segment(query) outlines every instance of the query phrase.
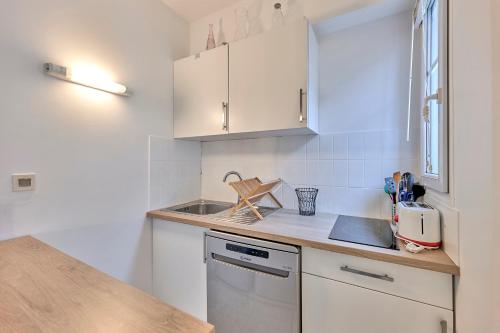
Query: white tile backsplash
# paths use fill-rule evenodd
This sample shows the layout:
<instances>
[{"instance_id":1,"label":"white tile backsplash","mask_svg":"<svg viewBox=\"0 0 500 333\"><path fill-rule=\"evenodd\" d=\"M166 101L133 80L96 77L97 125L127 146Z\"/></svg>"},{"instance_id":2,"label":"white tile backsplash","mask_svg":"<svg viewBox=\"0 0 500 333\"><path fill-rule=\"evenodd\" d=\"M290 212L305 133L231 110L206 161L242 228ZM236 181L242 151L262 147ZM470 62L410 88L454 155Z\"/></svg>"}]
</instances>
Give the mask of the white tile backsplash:
<instances>
[{"instance_id":1,"label":"white tile backsplash","mask_svg":"<svg viewBox=\"0 0 500 333\"><path fill-rule=\"evenodd\" d=\"M334 185L337 187L348 187L349 178L348 167L348 160L334 160Z\"/></svg>"},{"instance_id":2,"label":"white tile backsplash","mask_svg":"<svg viewBox=\"0 0 500 333\"><path fill-rule=\"evenodd\" d=\"M306 160L283 160L279 163L280 167L280 173L282 179L289 183L296 184L301 184L306 183ZM249 176L252 177L254 176Z\"/></svg>"},{"instance_id":3,"label":"white tile backsplash","mask_svg":"<svg viewBox=\"0 0 500 333\"><path fill-rule=\"evenodd\" d=\"M227 171L234 170L238 171L246 178L257 176L264 181L280 177L283 181L282 186L275 190L275 194L286 208L297 209L297 199L294 189L298 187L315 187L319 189L316 208L320 212L324 212L386 218L390 215L390 209L386 209L384 204L387 199L383 189L385 176L391 176L395 170L415 172L418 160L413 159L383 159L384 130L366 132L331 134L312 136L288 137L212 142L202 143L202 197L207 199L222 200L234 202L237 194L226 184L222 182L222 177ZM230 151L237 148L239 152ZM351 137L353 144L349 145Z\"/></svg>"},{"instance_id":4,"label":"white tile backsplash","mask_svg":"<svg viewBox=\"0 0 500 333\"><path fill-rule=\"evenodd\" d=\"M348 159L348 135L346 134L336 134L338 135L334 135L333 140L333 158L336 159Z\"/></svg>"},{"instance_id":5,"label":"white tile backsplash","mask_svg":"<svg viewBox=\"0 0 500 333\"><path fill-rule=\"evenodd\" d=\"M382 150L382 132L369 132L364 134L364 158L368 160L379 159L381 158Z\"/></svg>"},{"instance_id":6,"label":"white tile backsplash","mask_svg":"<svg viewBox=\"0 0 500 333\"><path fill-rule=\"evenodd\" d=\"M334 188L330 186L316 186L319 190L316 202L316 210L320 212L330 213L334 213L333 204L332 206Z\"/></svg>"},{"instance_id":7,"label":"white tile backsplash","mask_svg":"<svg viewBox=\"0 0 500 333\"><path fill-rule=\"evenodd\" d=\"M319 140L319 158L325 160L329 160L333 159L333 148L334 150L333 141L333 135L320 135L322 136L318 136Z\"/></svg>"},{"instance_id":8,"label":"white tile backsplash","mask_svg":"<svg viewBox=\"0 0 500 333\"><path fill-rule=\"evenodd\" d=\"M382 138L382 157L385 159L400 159L404 153L402 145L402 141L400 135L397 131L386 131L382 133L383 140Z\"/></svg>"},{"instance_id":9,"label":"white tile backsplash","mask_svg":"<svg viewBox=\"0 0 500 333\"><path fill-rule=\"evenodd\" d=\"M364 161L364 186L368 188L372 188L383 189L385 184L384 179L382 172L382 161L379 159L370 160L372 159L368 159Z\"/></svg>"},{"instance_id":10,"label":"white tile backsplash","mask_svg":"<svg viewBox=\"0 0 500 333\"><path fill-rule=\"evenodd\" d=\"M360 188L364 186L364 162L363 160L359 160L355 159L357 160L349 160L348 163L348 178L349 180L348 184L350 188Z\"/></svg>"},{"instance_id":11,"label":"white tile backsplash","mask_svg":"<svg viewBox=\"0 0 500 333\"><path fill-rule=\"evenodd\" d=\"M197 142L175 140L167 138L155 136L149 136L149 209L157 209L193 200L200 198L201 186L201 144Z\"/></svg>"},{"instance_id":12,"label":"white tile backsplash","mask_svg":"<svg viewBox=\"0 0 500 333\"><path fill-rule=\"evenodd\" d=\"M289 184L285 182L282 186L282 190L283 198L282 204L284 208L291 209L298 209L298 207L297 196L294 189L301 186L297 185Z\"/></svg>"},{"instance_id":13,"label":"white tile backsplash","mask_svg":"<svg viewBox=\"0 0 500 333\"><path fill-rule=\"evenodd\" d=\"M306 156L307 136L289 136L285 137L280 137L278 140L278 153L281 159L297 160L305 160Z\"/></svg>"},{"instance_id":14,"label":"white tile backsplash","mask_svg":"<svg viewBox=\"0 0 500 333\"><path fill-rule=\"evenodd\" d=\"M306 168L306 178L304 182L309 184L329 186L333 185L334 181L334 177L333 160L311 160L307 161Z\"/></svg>"},{"instance_id":15,"label":"white tile backsplash","mask_svg":"<svg viewBox=\"0 0 500 333\"><path fill-rule=\"evenodd\" d=\"M362 160L364 157L364 134L362 133L353 133L348 136L348 158L351 160L355 159Z\"/></svg>"},{"instance_id":16,"label":"white tile backsplash","mask_svg":"<svg viewBox=\"0 0 500 333\"><path fill-rule=\"evenodd\" d=\"M307 160L318 160L320 157L320 137L318 136L310 136L307 141L306 152L307 156Z\"/></svg>"}]
</instances>

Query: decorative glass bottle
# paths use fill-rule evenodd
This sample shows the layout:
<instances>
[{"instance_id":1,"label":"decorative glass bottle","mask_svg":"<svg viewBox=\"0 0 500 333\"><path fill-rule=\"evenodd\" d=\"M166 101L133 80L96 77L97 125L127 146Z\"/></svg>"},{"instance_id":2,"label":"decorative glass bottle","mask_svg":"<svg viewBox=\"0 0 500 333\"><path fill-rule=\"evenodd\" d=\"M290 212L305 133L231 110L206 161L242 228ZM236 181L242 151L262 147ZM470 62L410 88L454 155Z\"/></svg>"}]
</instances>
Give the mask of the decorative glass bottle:
<instances>
[{"instance_id":1,"label":"decorative glass bottle","mask_svg":"<svg viewBox=\"0 0 500 333\"><path fill-rule=\"evenodd\" d=\"M248 17L246 8L240 7L235 10L236 22L236 30L234 40L239 40L247 37L247 25Z\"/></svg>"},{"instance_id":2,"label":"decorative glass bottle","mask_svg":"<svg viewBox=\"0 0 500 333\"><path fill-rule=\"evenodd\" d=\"M247 12L248 12L248 35L255 35L261 33L263 30L263 26L261 17L262 7L262 0L254 0L250 5Z\"/></svg>"},{"instance_id":3,"label":"decorative glass bottle","mask_svg":"<svg viewBox=\"0 0 500 333\"><path fill-rule=\"evenodd\" d=\"M216 47L215 39L214 37L213 24L209 24L209 32L207 41L206 50L208 50L212 49Z\"/></svg>"}]
</instances>

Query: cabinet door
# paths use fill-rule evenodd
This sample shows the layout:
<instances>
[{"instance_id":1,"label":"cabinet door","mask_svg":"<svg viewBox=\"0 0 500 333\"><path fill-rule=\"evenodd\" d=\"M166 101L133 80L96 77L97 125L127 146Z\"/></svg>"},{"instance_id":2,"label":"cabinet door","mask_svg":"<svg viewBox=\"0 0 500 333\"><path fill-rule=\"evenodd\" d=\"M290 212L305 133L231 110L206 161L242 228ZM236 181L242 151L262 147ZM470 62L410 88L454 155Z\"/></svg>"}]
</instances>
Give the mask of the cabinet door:
<instances>
[{"instance_id":1,"label":"cabinet door","mask_svg":"<svg viewBox=\"0 0 500 333\"><path fill-rule=\"evenodd\" d=\"M303 333L379 333L394 332L417 333L453 333L453 312L445 309L410 300L332 280L303 273L302 278L302 311Z\"/></svg>"},{"instance_id":2,"label":"cabinet door","mask_svg":"<svg viewBox=\"0 0 500 333\"><path fill-rule=\"evenodd\" d=\"M190 225L160 220L154 220L153 225L153 292L154 296L173 306L202 320L207 321L207 298L206 265L204 261L205 249L204 233L207 229Z\"/></svg>"},{"instance_id":3,"label":"cabinet door","mask_svg":"<svg viewBox=\"0 0 500 333\"><path fill-rule=\"evenodd\" d=\"M306 126L307 97L308 45L308 24L306 20L300 20L292 25L281 29L277 29L230 44L229 69L229 133L238 133L298 128ZM299 120L302 97L303 121ZM300 96L301 88L304 95Z\"/></svg>"},{"instance_id":4,"label":"cabinet door","mask_svg":"<svg viewBox=\"0 0 500 333\"><path fill-rule=\"evenodd\" d=\"M174 65L174 137L179 138L226 134L227 130L223 128L223 124L225 111L222 104L228 102L228 46L225 45L184 59L176 61Z\"/></svg>"}]
</instances>

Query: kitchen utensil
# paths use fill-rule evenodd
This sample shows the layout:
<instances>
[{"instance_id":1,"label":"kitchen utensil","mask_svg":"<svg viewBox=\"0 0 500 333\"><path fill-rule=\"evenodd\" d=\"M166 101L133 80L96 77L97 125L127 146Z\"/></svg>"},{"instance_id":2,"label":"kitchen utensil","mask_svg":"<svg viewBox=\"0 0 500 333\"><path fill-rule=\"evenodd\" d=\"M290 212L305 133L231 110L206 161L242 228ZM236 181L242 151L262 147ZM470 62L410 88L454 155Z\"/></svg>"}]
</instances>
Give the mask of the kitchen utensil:
<instances>
[{"instance_id":1,"label":"kitchen utensil","mask_svg":"<svg viewBox=\"0 0 500 333\"><path fill-rule=\"evenodd\" d=\"M415 184L413 187L413 197L414 201L415 201L419 198L425 195L426 191L425 187L419 184Z\"/></svg>"},{"instance_id":2,"label":"kitchen utensil","mask_svg":"<svg viewBox=\"0 0 500 333\"><path fill-rule=\"evenodd\" d=\"M299 214L305 216L311 216L315 215L316 199L319 190L316 188L296 188L295 191L297 195L298 199Z\"/></svg>"},{"instance_id":3,"label":"kitchen utensil","mask_svg":"<svg viewBox=\"0 0 500 333\"><path fill-rule=\"evenodd\" d=\"M398 201L403 202L410 202L415 201L414 198L413 192L408 192L405 190L401 190L399 194L399 196Z\"/></svg>"},{"instance_id":4,"label":"kitchen utensil","mask_svg":"<svg viewBox=\"0 0 500 333\"><path fill-rule=\"evenodd\" d=\"M282 205L271 192L275 187L281 183L281 178L264 184L259 178L255 177L256 178L246 179L239 181L229 183L230 186L234 188L241 198L239 203L231 209L231 216L235 214L237 211L245 206L249 207L252 212L261 220L264 218L254 206L254 205L266 196L270 197L274 203L282 209Z\"/></svg>"},{"instance_id":5,"label":"kitchen utensil","mask_svg":"<svg viewBox=\"0 0 500 333\"><path fill-rule=\"evenodd\" d=\"M401 186L400 190L403 190L407 192L407 193L412 192L412 189L414 185L414 177L411 173L407 172L406 172L402 175L401 180Z\"/></svg>"},{"instance_id":6,"label":"kitchen utensil","mask_svg":"<svg viewBox=\"0 0 500 333\"><path fill-rule=\"evenodd\" d=\"M394 184L394 179L391 177L386 177L385 180L386 185L390 194L395 194L397 192L395 182Z\"/></svg>"},{"instance_id":7,"label":"kitchen utensil","mask_svg":"<svg viewBox=\"0 0 500 333\"><path fill-rule=\"evenodd\" d=\"M392 199L392 195L390 191L389 192L389 188L388 184L385 184L384 189L385 193L387 193Z\"/></svg>"},{"instance_id":8,"label":"kitchen utensil","mask_svg":"<svg viewBox=\"0 0 500 333\"><path fill-rule=\"evenodd\" d=\"M389 186L386 184L384 187L385 194L386 192L394 205L395 202L394 201L395 197L395 193L394 193L389 190Z\"/></svg>"},{"instance_id":9,"label":"kitchen utensil","mask_svg":"<svg viewBox=\"0 0 500 333\"><path fill-rule=\"evenodd\" d=\"M396 186L396 201L398 201L399 197L399 193L401 177L401 174L398 170L397 172L394 172L393 176L394 182Z\"/></svg>"},{"instance_id":10,"label":"kitchen utensil","mask_svg":"<svg viewBox=\"0 0 500 333\"><path fill-rule=\"evenodd\" d=\"M412 202L401 202L398 204L399 212L399 216L397 237L403 241L427 248L432 249L439 248L441 245L441 232L439 211L427 204Z\"/></svg>"}]
</instances>

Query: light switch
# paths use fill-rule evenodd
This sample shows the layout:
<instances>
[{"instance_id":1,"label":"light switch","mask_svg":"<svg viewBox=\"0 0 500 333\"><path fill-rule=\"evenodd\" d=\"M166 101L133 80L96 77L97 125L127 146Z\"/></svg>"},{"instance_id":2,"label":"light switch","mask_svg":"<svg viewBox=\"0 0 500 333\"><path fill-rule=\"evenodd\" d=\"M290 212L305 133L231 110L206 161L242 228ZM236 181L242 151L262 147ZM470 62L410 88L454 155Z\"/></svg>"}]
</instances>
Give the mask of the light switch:
<instances>
[{"instance_id":1,"label":"light switch","mask_svg":"<svg viewBox=\"0 0 500 333\"><path fill-rule=\"evenodd\" d=\"M35 173L15 173L17 174L12 174L12 192L27 191L34 191L35 189L36 181L36 177Z\"/></svg>"}]
</instances>

